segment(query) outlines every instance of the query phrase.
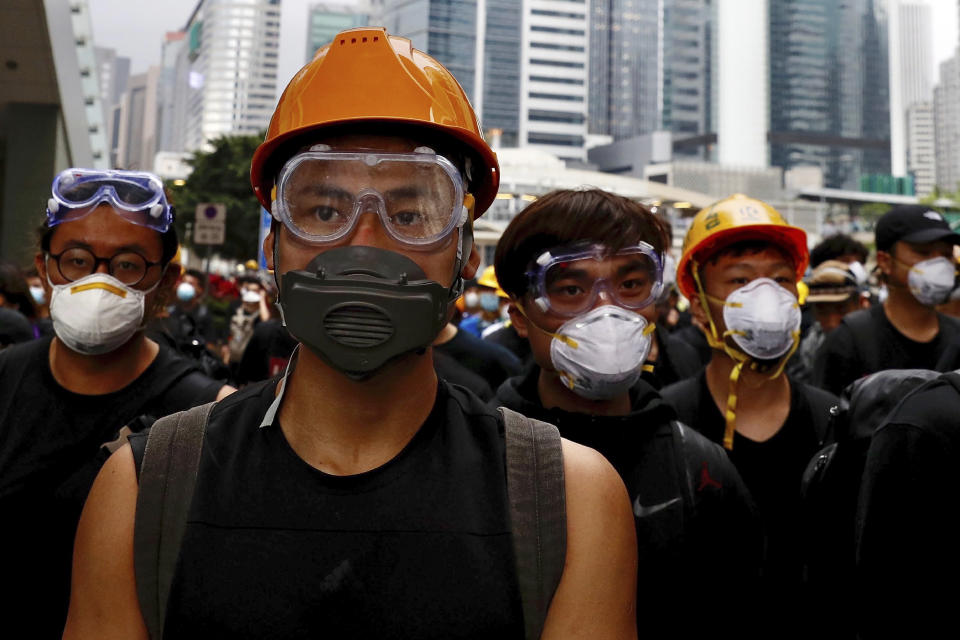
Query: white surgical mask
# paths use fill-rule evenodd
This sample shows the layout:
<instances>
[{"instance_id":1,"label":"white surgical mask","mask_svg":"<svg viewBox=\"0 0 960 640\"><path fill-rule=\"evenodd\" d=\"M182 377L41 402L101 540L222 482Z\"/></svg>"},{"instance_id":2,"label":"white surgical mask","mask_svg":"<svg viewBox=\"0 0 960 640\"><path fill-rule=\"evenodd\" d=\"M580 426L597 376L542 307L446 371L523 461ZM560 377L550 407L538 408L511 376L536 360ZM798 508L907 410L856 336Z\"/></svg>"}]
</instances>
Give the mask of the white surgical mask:
<instances>
[{"instance_id":1,"label":"white surgical mask","mask_svg":"<svg viewBox=\"0 0 960 640\"><path fill-rule=\"evenodd\" d=\"M178 285L176 293L179 300L183 302L190 302L196 295L196 289L189 283L183 282Z\"/></svg>"},{"instance_id":2,"label":"white surgical mask","mask_svg":"<svg viewBox=\"0 0 960 640\"><path fill-rule=\"evenodd\" d=\"M50 313L56 335L71 350L86 355L98 355L113 351L128 341L142 325L144 317L144 301L146 294L156 288L156 284L147 291L133 289L108 274L95 273L62 286L50 283L52 288Z\"/></svg>"},{"instance_id":3,"label":"white surgical mask","mask_svg":"<svg viewBox=\"0 0 960 640\"><path fill-rule=\"evenodd\" d=\"M922 304L926 306L933 306L945 302L956 284L956 263L949 259L941 256L916 263L910 269L908 276L908 286L913 296Z\"/></svg>"},{"instance_id":4,"label":"white surgical mask","mask_svg":"<svg viewBox=\"0 0 960 640\"><path fill-rule=\"evenodd\" d=\"M651 345L651 334L654 328L640 314L612 305L605 305L596 308L563 324L553 335L550 351L553 366L566 386L582 397L593 400L610 399L627 392L640 376Z\"/></svg>"},{"instance_id":5,"label":"white surgical mask","mask_svg":"<svg viewBox=\"0 0 960 640\"><path fill-rule=\"evenodd\" d=\"M33 300L36 304L41 305L46 302L46 296L44 290L41 286L30 286L29 289Z\"/></svg>"},{"instance_id":6,"label":"white surgical mask","mask_svg":"<svg viewBox=\"0 0 960 640\"><path fill-rule=\"evenodd\" d=\"M464 295L464 304L467 309L474 309L478 307L480 303L480 298L478 292L469 292Z\"/></svg>"},{"instance_id":7,"label":"white surgical mask","mask_svg":"<svg viewBox=\"0 0 960 640\"><path fill-rule=\"evenodd\" d=\"M727 330L738 347L745 353L757 359L766 360L779 358L790 350L799 334L801 315L797 299L793 294L770 278L758 278L731 293L724 302L723 315Z\"/></svg>"},{"instance_id":8,"label":"white surgical mask","mask_svg":"<svg viewBox=\"0 0 960 640\"><path fill-rule=\"evenodd\" d=\"M261 298L261 294L259 292L248 289L244 289L242 292L242 302L251 304L259 302Z\"/></svg>"}]
</instances>

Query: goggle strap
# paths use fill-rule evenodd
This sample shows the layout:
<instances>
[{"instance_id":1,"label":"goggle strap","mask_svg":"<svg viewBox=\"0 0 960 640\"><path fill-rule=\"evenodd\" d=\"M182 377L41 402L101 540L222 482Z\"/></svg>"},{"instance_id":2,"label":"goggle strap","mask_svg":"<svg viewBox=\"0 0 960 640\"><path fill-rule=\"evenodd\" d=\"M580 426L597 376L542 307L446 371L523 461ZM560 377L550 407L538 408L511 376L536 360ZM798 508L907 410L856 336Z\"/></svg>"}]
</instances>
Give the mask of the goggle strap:
<instances>
[{"instance_id":1,"label":"goggle strap","mask_svg":"<svg viewBox=\"0 0 960 640\"><path fill-rule=\"evenodd\" d=\"M576 341L564 335L548 331L542 328L531 319L525 311L522 304L518 301L514 300L513 304L529 323L529 324L542 333L546 335L559 340L572 348L577 349L579 345Z\"/></svg>"}]
</instances>

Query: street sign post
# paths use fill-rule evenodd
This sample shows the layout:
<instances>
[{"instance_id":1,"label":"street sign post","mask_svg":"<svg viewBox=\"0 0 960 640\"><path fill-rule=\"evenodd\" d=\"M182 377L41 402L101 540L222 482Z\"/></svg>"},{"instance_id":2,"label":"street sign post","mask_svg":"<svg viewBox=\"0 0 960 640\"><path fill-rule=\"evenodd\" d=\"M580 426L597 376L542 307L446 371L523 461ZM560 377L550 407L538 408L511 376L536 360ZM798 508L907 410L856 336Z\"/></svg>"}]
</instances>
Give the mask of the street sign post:
<instances>
[{"instance_id":1,"label":"street sign post","mask_svg":"<svg viewBox=\"0 0 960 640\"><path fill-rule=\"evenodd\" d=\"M193 232L193 243L199 245L220 245L224 243L225 239L226 205L219 203L201 203L196 206L195 213L196 217Z\"/></svg>"}]
</instances>

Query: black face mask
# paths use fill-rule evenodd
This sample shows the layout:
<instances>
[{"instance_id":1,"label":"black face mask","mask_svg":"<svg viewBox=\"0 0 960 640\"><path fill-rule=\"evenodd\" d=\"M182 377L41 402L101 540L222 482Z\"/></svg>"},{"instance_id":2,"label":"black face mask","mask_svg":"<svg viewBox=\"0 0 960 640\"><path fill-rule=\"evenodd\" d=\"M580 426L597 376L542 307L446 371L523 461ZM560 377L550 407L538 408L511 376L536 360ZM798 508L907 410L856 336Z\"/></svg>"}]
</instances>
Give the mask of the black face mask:
<instances>
[{"instance_id":1,"label":"black face mask","mask_svg":"<svg viewBox=\"0 0 960 640\"><path fill-rule=\"evenodd\" d=\"M451 290L439 283L428 279L416 263L399 253L367 246L347 246L329 250L315 257L304 270L289 271L283 275L280 300L284 323L292 335L332 367L355 380L367 379L392 358L428 347L446 323Z\"/></svg>"}]
</instances>

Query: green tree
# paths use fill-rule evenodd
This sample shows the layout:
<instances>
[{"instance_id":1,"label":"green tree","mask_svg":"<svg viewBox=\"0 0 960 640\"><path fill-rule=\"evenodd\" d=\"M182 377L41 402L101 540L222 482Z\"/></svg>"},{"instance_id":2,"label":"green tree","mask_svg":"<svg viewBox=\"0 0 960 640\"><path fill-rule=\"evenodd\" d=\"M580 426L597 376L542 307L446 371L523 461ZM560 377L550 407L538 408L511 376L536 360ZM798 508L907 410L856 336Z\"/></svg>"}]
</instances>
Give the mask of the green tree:
<instances>
[{"instance_id":1,"label":"green tree","mask_svg":"<svg viewBox=\"0 0 960 640\"><path fill-rule=\"evenodd\" d=\"M183 185L168 184L177 215L175 224L182 243L202 255L205 250L202 246L195 247L187 232L188 225L193 226L196 205L200 203L221 203L226 205L227 213L226 235L224 245L210 247L211 253L219 253L222 257L242 261L256 257L260 214L260 205L253 192L249 179L250 163L255 150L263 138L262 134L258 136L222 136L211 141L213 151L196 151L188 162L194 169Z\"/></svg>"}]
</instances>

